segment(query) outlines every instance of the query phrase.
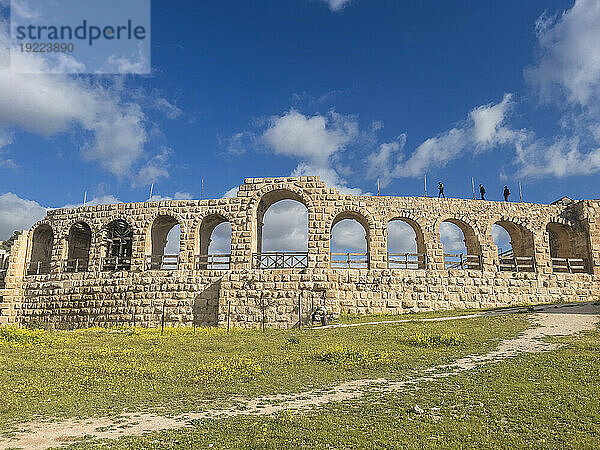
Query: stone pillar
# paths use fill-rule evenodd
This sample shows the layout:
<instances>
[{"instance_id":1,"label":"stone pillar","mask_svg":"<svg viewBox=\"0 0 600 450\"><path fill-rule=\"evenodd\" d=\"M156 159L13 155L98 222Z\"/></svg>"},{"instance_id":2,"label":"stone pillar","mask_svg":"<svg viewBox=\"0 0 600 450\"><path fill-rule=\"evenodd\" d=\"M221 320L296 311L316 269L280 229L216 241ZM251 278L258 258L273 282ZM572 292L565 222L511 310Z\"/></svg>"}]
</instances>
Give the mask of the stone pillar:
<instances>
[{"instance_id":1,"label":"stone pillar","mask_svg":"<svg viewBox=\"0 0 600 450\"><path fill-rule=\"evenodd\" d=\"M232 227L231 244L231 257L230 270L234 271L245 270L250 270L252 267L253 241L252 234L252 222L249 217L245 216L242 218L237 218L231 223Z\"/></svg>"},{"instance_id":2,"label":"stone pillar","mask_svg":"<svg viewBox=\"0 0 600 450\"><path fill-rule=\"evenodd\" d=\"M552 274L552 266L550 252L550 245L548 233L545 228L535 230L534 235L535 260L536 268L536 272L542 274Z\"/></svg>"},{"instance_id":3,"label":"stone pillar","mask_svg":"<svg viewBox=\"0 0 600 450\"><path fill-rule=\"evenodd\" d=\"M323 231L324 215L324 206L318 205L308 212L308 268L327 267L327 256L323 251L324 229Z\"/></svg>"},{"instance_id":4,"label":"stone pillar","mask_svg":"<svg viewBox=\"0 0 600 450\"><path fill-rule=\"evenodd\" d=\"M101 267L102 259L105 255L106 251L105 247L103 245L103 238L104 230L96 230L92 235L90 246L90 250L88 268L88 272L101 272Z\"/></svg>"},{"instance_id":5,"label":"stone pillar","mask_svg":"<svg viewBox=\"0 0 600 450\"><path fill-rule=\"evenodd\" d=\"M424 232L423 234L426 251L427 259L427 270L445 270L445 265L443 245L441 242L440 237L438 233Z\"/></svg>"},{"instance_id":6,"label":"stone pillar","mask_svg":"<svg viewBox=\"0 0 600 450\"><path fill-rule=\"evenodd\" d=\"M384 219L380 217L375 216L373 224L368 236L369 242L367 246L369 253L369 269L387 269L387 226L382 226L384 223Z\"/></svg>"},{"instance_id":7,"label":"stone pillar","mask_svg":"<svg viewBox=\"0 0 600 450\"><path fill-rule=\"evenodd\" d=\"M319 203L315 208L315 220L312 224L309 216L309 258L311 257L310 253L314 252L315 264L313 267L317 269L328 269L331 263L330 246L331 231L328 227L327 219L335 212L335 206L327 200ZM313 228L312 245L315 247L311 249L311 240L310 236L311 228Z\"/></svg>"},{"instance_id":8,"label":"stone pillar","mask_svg":"<svg viewBox=\"0 0 600 450\"><path fill-rule=\"evenodd\" d=\"M587 200L583 202L580 220L583 222L582 227L587 233L589 240L589 250L588 252L590 272L596 275L600 275L600 201L596 200Z\"/></svg>"},{"instance_id":9,"label":"stone pillar","mask_svg":"<svg viewBox=\"0 0 600 450\"><path fill-rule=\"evenodd\" d=\"M2 300L0 304L0 325L13 324L17 324L19 311L23 298L23 285L26 267L26 262L30 233L29 231L25 231L14 241L9 258L9 264L5 280L5 288L0 292Z\"/></svg>"},{"instance_id":10,"label":"stone pillar","mask_svg":"<svg viewBox=\"0 0 600 450\"><path fill-rule=\"evenodd\" d=\"M498 258L497 246L495 245L491 236L489 233L484 233L483 235L479 236L482 261L482 268L484 272L497 272L499 263Z\"/></svg>"},{"instance_id":11,"label":"stone pillar","mask_svg":"<svg viewBox=\"0 0 600 450\"><path fill-rule=\"evenodd\" d=\"M68 235L65 237L58 234L54 236L52 247L50 266L50 273L54 274L63 272L63 268L64 262L66 258L65 256L68 246Z\"/></svg>"}]
</instances>

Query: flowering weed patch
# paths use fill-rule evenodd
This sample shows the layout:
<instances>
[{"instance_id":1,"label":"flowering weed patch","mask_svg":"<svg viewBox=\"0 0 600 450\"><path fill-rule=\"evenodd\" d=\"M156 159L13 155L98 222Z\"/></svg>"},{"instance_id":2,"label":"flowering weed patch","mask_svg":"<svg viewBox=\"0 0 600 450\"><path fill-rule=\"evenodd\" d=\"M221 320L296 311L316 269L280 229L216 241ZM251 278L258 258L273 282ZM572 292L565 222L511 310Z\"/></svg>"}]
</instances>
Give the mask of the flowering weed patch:
<instances>
[{"instance_id":1,"label":"flowering weed patch","mask_svg":"<svg viewBox=\"0 0 600 450\"><path fill-rule=\"evenodd\" d=\"M39 346L43 345L46 333L45 330L39 329L31 329L11 327L0 327L0 346L9 347L26 347Z\"/></svg>"},{"instance_id":2,"label":"flowering weed patch","mask_svg":"<svg viewBox=\"0 0 600 450\"><path fill-rule=\"evenodd\" d=\"M397 359L389 353L385 352L381 353L365 349L361 349L343 345L336 345L315 353L314 358L318 361L325 362L339 367L344 369L359 368L372 368L377 366L394 362Z\"/></svg>"},{"instance_id":3,"label":"flowering weed patch","mask_svg":"<svg viewBox=\"0 0 600 450\"><path fill-rule=\"evenodd\" d=\"M405 342L407 345L421 347L428 347L459 346L465 343L464 337L458 334L454 333L435 334L424 332L418 332L406 338Z\"/></svg>"},{"instance_id":4,"label":"flowering weed patch","mask_svg":"<svg viewBox=\"0 0 600 450\"><path fill-rule=\"evenodd\" d=\"M163 336L161 330L136 327L95 328L73 331L52 331L0 329L0 396L0 430L10 430L11 424L26 421L33 417L86 417L142 410L176 414L219 405L227 405L236 397L253 397L306 390L307 386L326 387L344 380L381 377L392 379L405 376L417 369L448 362L471 353L486 352L497 344L497 339L516 336L529 325L523 314L433 323L409 323L322 330L252 330L213 328L165 328ZM405 343L416 333L435 335L453 334L465 336L464 345L425 348Z\"/></svg>"}]
</instances>

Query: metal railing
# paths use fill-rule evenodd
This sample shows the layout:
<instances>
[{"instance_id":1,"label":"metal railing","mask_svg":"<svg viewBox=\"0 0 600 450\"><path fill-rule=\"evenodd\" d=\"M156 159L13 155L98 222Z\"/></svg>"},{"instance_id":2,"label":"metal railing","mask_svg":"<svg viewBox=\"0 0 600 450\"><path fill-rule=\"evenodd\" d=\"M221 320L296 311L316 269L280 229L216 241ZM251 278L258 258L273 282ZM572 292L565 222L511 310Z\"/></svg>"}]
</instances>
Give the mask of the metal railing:
<instances>
[{"instance_id":1,"label":"metal railing","mask_svg":"<svg viewBox=\"0 0 600 450\"><path fill-rule=\"evenodd\" d=\"M49 274L51 266L49 261L38 261L34 262L30 262L27 267L27 275L38 275Z\"/></svg>"},{"instance_id":2,"label":"metal railing","mask_svg":"<svg viewBox=\"0 0 600 450\"><path fill-rule=\"evenodd\" d=\"M127 271L131 269L131 257L121 257L115 256L117 257L103 257L101 266L103 271Z\"/></svg>"},{"instance_id":3,"label":"metal railing","mask_svg":"<svg viewBox=\"0 0 600 450\"><path fill-rule=\"evenodd\" d=\"M551 258L553 272L566 273L587 273L587 260L582 258Z\"/></svg>"},{"instance_id":4,"label":"metal railing","mask_svg":"<svg viewBox=\"0 0 600 450\"><path fill-rule=\"evenodd\" d=\"M179 266L179 255L150 255L146 257L146 264L147 270L177 270Z\"/></svg>"},{"instance_id":5,"label":"metal railing","mask_svg":"<svg viewBox=\"0 0 600 450\"><path fill-rule=\"evenodd\" d=\"M427 263L427 258L426 254L420 253L391 253L387 252L387 266L391 269L395 268L412 269L422 269L426 267Z\"/></svg>"},{"instance_id":6,"label":"metal railing","mask_svg":"<svg viewBox=\"0 0 600 450\"><path fill-rule=\"evenodd\" d=\"M65 261L64 266L64 271L72 273L75 272L87 272L89 265L89 261L86 257L85 259L81 258L77 258L75 259L69 259Z\"/></svg>"},{"instance_id":7,"label":"metal railing","mask_svg":"<svg viewBox=\"0 0 600 450\"><path fill-rule=\"evenodd\" d=\"M196 255L195 260L195 270L230 270L231 256L230 254L210 254L208 255Z\"/></svg>"},{"instance_id":8,"label":"metal railing","mask_svg":"<svg viewBox=\"0 0 600 450\"><path fill-rule=\"evenodd\" d=\"M511 254L510 256L499 256L499 267L498 265L500 271L521 272L535 272L535 261L534 257L530 256L524 256L518 257Z\"/></svg>"},{"instance_id":9,"label":"metal railing","mask_svg":"<svg viewBox=\"0 0 600 450\"><path fill-rule=\"evenodd\" d=\"M308 268L308 252L261 252L253 255L253 268L264 269L303 268Z\"/></svg>"},{"instance_id":10,"label":"metal railing","mask_svg":"<svg viewBox=\"0 0 600 450\"><path fill-rule=\"evenodd\" d=\"M331 268L368 268L368 253L336 253L332 252L330 262L331 260Z\"/></svg>"},{"instance_id":11,"label":"metal railing","mask_svg":"<svg viewBox=\"0 0 600 450\"><path fill-rule=\"evenodd\" d=\"M482 259L480 255L452 254L444 254L444 261L446 269L476 270L482 270Z\"/></svg>"}]
</instances>

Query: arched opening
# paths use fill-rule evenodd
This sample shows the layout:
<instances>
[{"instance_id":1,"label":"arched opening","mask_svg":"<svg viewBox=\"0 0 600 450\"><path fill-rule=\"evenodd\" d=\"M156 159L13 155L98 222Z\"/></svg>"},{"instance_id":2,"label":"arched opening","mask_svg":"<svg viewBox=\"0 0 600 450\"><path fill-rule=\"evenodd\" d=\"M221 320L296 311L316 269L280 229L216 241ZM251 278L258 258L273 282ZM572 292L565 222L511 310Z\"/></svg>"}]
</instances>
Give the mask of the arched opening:
<instances>
[{"instance_id":1,"label":"arched opening","mask_svg":"<svg viewBox=\"0 0 600 450\"><path fill-rule=\"evenodd\" d=\"M127 271L131 269L132 246L133 236L133 229L124 219L118 219L108 224L106 227L103 240L103 244L106 250L102 265L103 271L116 271L123 270Z\"/></svg>"},{"instance_id":2,"label":"arched opening","mask_svg":"<svg viewBox=\"0 0 600 450\"><path fill-rule=\"evenodd\" d=\"M53 230L48 224L42 224L35 229L33 236L33 241L29 266L27 271L28 275L38 275L50 273L51 265L51 260L53 244Z\"/></svg>"},{"instance_id":3,"label":"arched opening","mask_svg":"<svg viewBox=\"0 0 600 450\"><path fill-rule=\"evenodd\" d=\"M482 256L481 247L473 228L463 221L456 219L448 219L441 223L439 230L440 238L443 248L445 269L467 269L482 270Z\"/></svg>"},{"instance_id":4,"label":"arched opening","mask_svg":"<svg viewBox=\"0 0 600 450\"><path fill-rule=\"evenodd\" d=\"M330 255L331 267L336 268L369 268L369 261L370 245L369 238L370 228L367 220L361 214L354 212L343 212L336 217L332 223L330 243Z\"/></svg>"},{"instance_id":5,"label":"arched opening","mask_svg":"<svg viewBox=\"0 0 600 450\"><path fill-rule=\"evenodd\" d=\"M199 249L196 256L196 270L227 270L230 268L231 246L231 224L224 216L217 214L213 214L203 218L199 231Z\"/></svg>"},{"instance_id":6,"label":"arched opening","mask_svg":"<svg viewBox=\"0 0 600 450\"><path fill-rule=\"evenodd\" d=\"M159 215L154 221L151 228L150 235L151 247L149 256L147 256L147 266L149 270L177 270L179 263L180 244L181 228L179 222L174 217L167 215Z\"/></svg>"},{"instance_id":7,"label":"arched opening","mask_svg":"<svg viewBox=\"0 0 600 450\"><path fill-rule=\"evenodd\" d=\"M549 238L550 254L553 270L555 272L582 273L589 272L588 243L588 239L586 233L575 229L567 225L555 222L550 222L546 228Z\"/></svg>"},{"instance_id":8,"label":"arched opening","mask_svg":"<svg viewBox=\"0 0 600 450\"><path fill-rule=\"evenodd\" d=\"M84 222L78 222L70 227L68 238L68 248L67 259L65 265L65 272L84 272L88 270L89 262L89 255L90 251L92 234L90 226Z\"/></svg>"},{"instance_id":9,"label":"arched opening","mask_svg":"<svg viewBox=\"0 0 600 450\"><path fill-rule=\"evenodd\" d=\"M262 197L257 209L256 236L254 260L254 267L264 269L297 268L308 268L308 209L303 200L298 194L287 190L275 190Z\"/></svg>"},{"instance_id":10,"label":"arched opening","mask_svg":"<svg viewBox=\"0 0 600 450\"><path fill-rule=\"evenodd\" d=\"M498 251L499 267L499 271L530 272L535 271L534 248L534 242L533 233L521 225L508 221L498 221L491 227L492 237Z\"/></svg>"},{"instance_id":11,"label":"arched opening","mask_svg":"<svg viewBox=\"0 0 600 450\"><path fill-rule=\"evenodd\" d=\"M416 222L410 219L402 218L388 221L387 232L387 252L388 268L423 269L426 267L426 257L424 237L420 227Z\"/></svg>"}]
</instances>

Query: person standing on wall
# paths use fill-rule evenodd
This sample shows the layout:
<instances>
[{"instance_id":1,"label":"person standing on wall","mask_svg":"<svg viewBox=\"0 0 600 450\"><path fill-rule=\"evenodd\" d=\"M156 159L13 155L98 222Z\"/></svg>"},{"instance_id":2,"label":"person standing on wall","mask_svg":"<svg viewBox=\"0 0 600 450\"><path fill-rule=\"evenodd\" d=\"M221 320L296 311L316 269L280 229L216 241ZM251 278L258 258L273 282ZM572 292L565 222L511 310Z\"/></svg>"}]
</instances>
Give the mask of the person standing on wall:
<instances>
[{"instance_id":1,"label":"person standing on wall","mask_svg":"<svg viewBox=\"0 0 600 450\"><path fill-rule=\"evenodd\" d=\"M481 184L479 184L481 199L481 200L485 200L485 195L486 191L483 185Z\"/></svg>"},{"instance_id":2,"label":"person standing on wall","mask_svg":"<svg viewBox=\"0 0 600 450\"><path fill-rule=\"evenodd\" d=\"M509 201L509 197L511 193L510 192L509 188L506 186L504 186L503 197L504 195L504 201L507 202Z\"/></svg>"},{"instance_id":3,"label":"person standing on wall","mask_svg":"<svg viewBox=\"0 0 600 450\"><path fill-rule=\"evenodd\" d=\"M444 186L442 182L439 182L438 185L438 189L439 193L438 194L438 198L442 198L443 196L444 200L446 198L444 192Z\"/></svg>"}]
</instances>

